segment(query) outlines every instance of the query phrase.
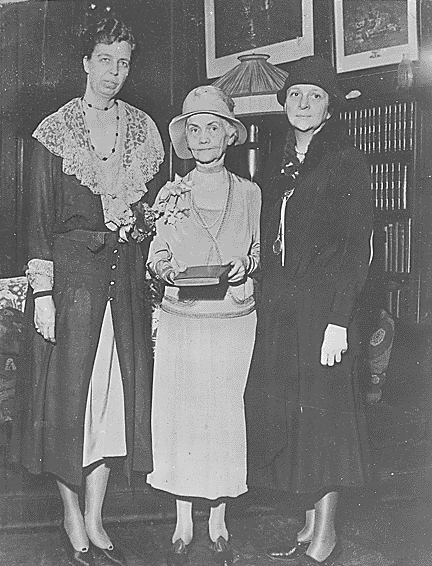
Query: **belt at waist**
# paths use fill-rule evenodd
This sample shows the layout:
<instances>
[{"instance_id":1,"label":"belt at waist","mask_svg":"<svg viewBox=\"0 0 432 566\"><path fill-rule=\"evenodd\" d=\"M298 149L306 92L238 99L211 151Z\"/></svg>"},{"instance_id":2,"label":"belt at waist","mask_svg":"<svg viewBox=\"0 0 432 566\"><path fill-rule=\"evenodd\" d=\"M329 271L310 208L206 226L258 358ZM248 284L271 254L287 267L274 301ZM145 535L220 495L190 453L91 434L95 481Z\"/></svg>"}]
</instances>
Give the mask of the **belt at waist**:
<instances>
[{"instance_id":1,"label":"belt at waist","mask_svg":"<svg viewBox=\"0 0 432 566\"><path fill-rule=\"evenodd\" d=\"M85 243L88 249L94 253L99 252L106 244L109 238L113 238L117 239L118 236L116 232L108 231L98 231L84 230L76 229L68 232L57 234L58 237L65 238L69 240L81 242Z\"/></svg>"}]
</instances>

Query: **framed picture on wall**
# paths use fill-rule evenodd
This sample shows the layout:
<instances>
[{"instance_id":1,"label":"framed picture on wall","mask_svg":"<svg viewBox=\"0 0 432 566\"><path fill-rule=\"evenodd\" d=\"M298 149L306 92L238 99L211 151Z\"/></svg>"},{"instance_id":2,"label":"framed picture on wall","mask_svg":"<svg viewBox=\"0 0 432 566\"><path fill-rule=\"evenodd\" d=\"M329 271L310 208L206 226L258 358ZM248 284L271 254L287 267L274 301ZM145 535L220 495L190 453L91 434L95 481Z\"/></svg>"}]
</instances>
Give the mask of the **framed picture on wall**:
<instances>
[{"instance_id":1,"label":"framed picture on wall","mask_svg":"<svg viewBox=\"0 0 432 566\"><path fill-rule=\"evenodd\" d=\"M418 59L417 4L416 0L334 0L334 14L336 57L336 67L338 72L343 72L363 69L399 63L405 53L412 60Z\"/></svg>"},{"instance_id":2,"label":"framed picture on wall","mask_svg":"<svg viewBox=\"0 0 432 566\"><path fill-rule=\"evenodd\" d=\"M206 60L207 78L219 77L239 64L238 56L245 54L256 53L269 54L269 63L276 64L292 61L304 56L312 55L314 50L313 25L313 0L204 0L205 18Z\"/></svg>"}]
</instances>

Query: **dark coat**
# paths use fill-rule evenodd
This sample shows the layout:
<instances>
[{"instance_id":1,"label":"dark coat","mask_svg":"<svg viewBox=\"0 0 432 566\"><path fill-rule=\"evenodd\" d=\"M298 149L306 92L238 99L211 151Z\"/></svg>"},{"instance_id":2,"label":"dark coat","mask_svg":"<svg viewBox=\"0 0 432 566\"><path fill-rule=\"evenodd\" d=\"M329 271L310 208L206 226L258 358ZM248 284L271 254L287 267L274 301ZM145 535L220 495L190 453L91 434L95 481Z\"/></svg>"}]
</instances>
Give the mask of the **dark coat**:
<instances>
[{"instance_id":1,"label":"dark coat","mask_svg":"<svg viewBox=\"0 0 432 566\"><path fill-rule=\"evenodd\" d=\"M359 342L355 320L356 302L368 272L373 215L368 164L363 154L354 148L338 122L330 121L312 140L304 163L300 165L295 155L293 131L289 131L285 148L279 148L270 158L262 185L263 197L261 262L263 283L258 315L257 337L245 396L248 439L248 485L272 487L300 493L312 493L338 486L363 485L368 473L365 428L357 387ZM341 362L332 367L320 365L320 352L325 330L329 323L347 327L349 347ZM281 266L281 257L272 251L278 232L282 194L289 188L295 189L286 209L286 264Z\"/></svg>"},{"instance_id":2,"label":"dark coat","mask_svg":"<svg viewBox=\"0 0 432 566\"><path fill-rule=\"evenodd\" d=\"M29 257L54 261L54 283L53 296L56 308L56 345L47 342L34 330L32 293L30 288L26 308L26 348L19 396L21 425L21 460L31 473L51 472L69 484L80 485L83 477L82 465L84 420L87 393L107 301L111 301L114 329L122 376L125 401L127 455L125 464L128 477L133 469L148 472L152 470L150 426L150 366L149 335L143 310L144 259L140 246L135 243L119 244L116 234L106 231L100 195L94 194L74 177L62 173L62 159L52 154L40 142L36 142L33 160L33 177L30 189ZM75 241L76 230L99 234L99 239L90 237L88 241Z\"/></svg>"}]
</instances>

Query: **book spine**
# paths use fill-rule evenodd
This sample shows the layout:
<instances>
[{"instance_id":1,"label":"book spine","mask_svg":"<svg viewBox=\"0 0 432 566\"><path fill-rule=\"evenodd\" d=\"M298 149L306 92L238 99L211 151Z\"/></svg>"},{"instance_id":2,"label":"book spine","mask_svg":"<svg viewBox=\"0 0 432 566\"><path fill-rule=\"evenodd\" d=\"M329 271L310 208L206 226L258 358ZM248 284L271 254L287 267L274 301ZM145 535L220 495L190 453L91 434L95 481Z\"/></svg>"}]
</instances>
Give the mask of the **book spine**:
<instances>
[{"instance_id":1,"label":"book spine","mask_svg":"<svg viewBox=\"0 0 432 566\"><path fill-rule=\"evenodd\" d=\"M381 141L382 137L382 122L381 124L382 118L382 110L380 106L379 106L377 110L377 149L378 153L380 153L382 149L382 145Z\"/></svg>"},{"instance_id":2,"label":"book spine","mask_svg":"<svg viewBox=\"0 0 432 566\"><path fill-rule=\"evenodd\" d=\"M408 230L406 248L406 272L409 273L411 272L411 253L412 231L412 220L410 217L408 220Z\"/></svg>"},{"instance_id":3,"label":"book spine","mask_svg":"<svg viewBox=\"0 0 432 566\"><path fill-rule=\"evenodd\" d=\"M414 121L415 109L414 102L411 102L410 107L410 117L409 138L409 149L412 150L414 146L414 133L415 135L414 126Z\"/></svg>"},{"instance_id":4,"label":"book spine","mask_svg":"<svg viewBox=\"0 0 432 566\"><path fill-rule=\"evenodd\" d=\"M393 241L394 236L393 223L389 223L388 226L389 239L388 252L388 270L389 272L393 272L394 259L394 239Z\"/></svg>"},{"instance_id":5,"label":"book spine","mask_svg":"<svg viewBox=\"0 0 432 566\"><path fill-rule=\"evenodd\" d=\"M400 252L400 272L405 273L406 273L406 264L405 266L406 261L405 246L406 246L405 241L405 224L402 222L400 225L399 232L399 236L400 240L399 244Z\"/></svg>"},{"instance_id":6,"label":"book spine","mask_svg":"<svg viewBox=\"0 0 432 566\"><path fill-rule=\"evenodd\" d=\"M389 140L389 108L387 104L384 109L384 135L383 152L387 152L389 148L388 144Z\"/></svg>"}]
</instances>

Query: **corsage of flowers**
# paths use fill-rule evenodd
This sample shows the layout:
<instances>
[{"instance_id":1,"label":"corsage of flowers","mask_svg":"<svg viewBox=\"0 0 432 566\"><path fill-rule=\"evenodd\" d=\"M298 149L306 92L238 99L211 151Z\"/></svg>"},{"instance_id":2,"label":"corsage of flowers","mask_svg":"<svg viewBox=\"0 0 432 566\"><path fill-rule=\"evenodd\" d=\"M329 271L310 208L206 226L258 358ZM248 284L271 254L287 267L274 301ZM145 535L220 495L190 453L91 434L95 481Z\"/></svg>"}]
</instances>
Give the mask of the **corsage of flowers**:
<instances>
[{"instance_id":1,"label":"corsage of flowers","mask_svg":"<svg viewBox=\"0 0 432 566\"><path fill-rule=\"evenodd\" d=\"M132 206L135 221L131 236L139 242L149 236L155 233L155 227L156 221L163 216L164 223L175 226L176 222L181 219L190 215L190 209L182 204L186 197L187 192L191 190L192 184L185 181L183 178L176 174L174 181L168 181L162 188L154 205L150 206L147 202L140 201Z\"/></svg>"}]
</instances>

